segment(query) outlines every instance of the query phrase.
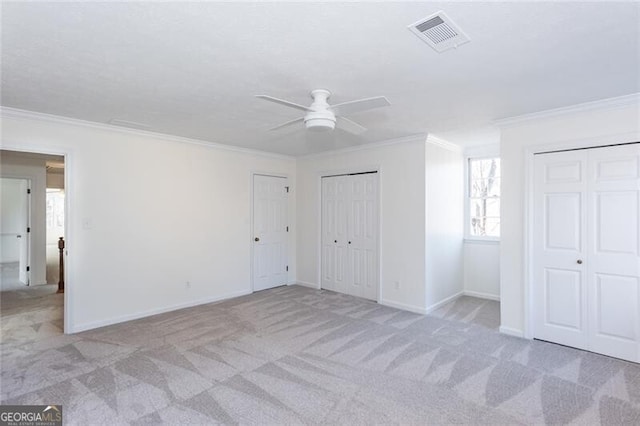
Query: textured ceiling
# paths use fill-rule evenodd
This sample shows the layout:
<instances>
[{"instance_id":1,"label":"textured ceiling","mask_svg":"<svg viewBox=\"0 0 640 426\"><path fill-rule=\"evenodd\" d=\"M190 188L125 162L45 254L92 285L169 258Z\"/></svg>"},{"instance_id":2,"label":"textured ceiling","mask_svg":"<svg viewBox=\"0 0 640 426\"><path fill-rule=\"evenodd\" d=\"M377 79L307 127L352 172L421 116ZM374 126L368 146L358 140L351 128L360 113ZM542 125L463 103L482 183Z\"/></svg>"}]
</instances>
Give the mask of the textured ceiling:
<instances>
[{"instance_id":1,"label":"textured ceiling","mask_svg":"<svg viewBox=\"0 0 640 426\"><path fill-rule=\"evenodd\" d=\"M2 105L104 123L114 119L144 123L153 131L274 152L298 155L394 138L422 132L460 134L457 130L485 126L495 119L633 93L640 91L640 3L569 2L379 3L185 3L177 2L115 3L2 3ZM332 90L334 103L384 94L393 106L348 117L370 128L358 138L339 131L321 134L292 129L271 132L266 129L299 116L297 111L256 99L254 94L265 94L309 104L308 92L316 87ZM406 29L407 25L442 9L471 37L471 43L438 55Z\"/></svg>"}]
</instances>

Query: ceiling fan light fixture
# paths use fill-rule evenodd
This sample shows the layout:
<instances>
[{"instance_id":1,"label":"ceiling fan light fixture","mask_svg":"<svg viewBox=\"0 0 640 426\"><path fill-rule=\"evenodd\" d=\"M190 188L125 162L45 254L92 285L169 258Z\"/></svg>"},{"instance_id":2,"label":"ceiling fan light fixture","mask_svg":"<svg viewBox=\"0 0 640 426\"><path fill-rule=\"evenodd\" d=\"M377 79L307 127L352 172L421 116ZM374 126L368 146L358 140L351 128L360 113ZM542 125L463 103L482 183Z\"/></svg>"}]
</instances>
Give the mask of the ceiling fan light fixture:
<instances>
[{"instance_id":1,"label":"ceiling fan light fixture","mask_svg":"<svg viewBox=\"0 0 640 426\"><path fill-rule=\"evenodd\" d=\"M329 131L335 129L336 120L335 115L329 112L325 111L320 111L318 112L310 112L305 115L304 120L305 126L308 130L315 131Z\"/></svg>"}]
</instances>

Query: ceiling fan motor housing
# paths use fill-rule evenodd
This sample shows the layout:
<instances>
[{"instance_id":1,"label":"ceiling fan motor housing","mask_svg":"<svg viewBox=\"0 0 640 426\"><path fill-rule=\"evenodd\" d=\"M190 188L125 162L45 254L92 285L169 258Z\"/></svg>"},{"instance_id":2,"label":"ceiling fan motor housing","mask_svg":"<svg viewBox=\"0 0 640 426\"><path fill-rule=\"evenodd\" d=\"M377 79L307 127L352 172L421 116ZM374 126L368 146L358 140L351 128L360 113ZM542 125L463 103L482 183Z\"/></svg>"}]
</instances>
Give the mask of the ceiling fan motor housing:
<instances>
[{"instance_id":1,"label":"ceiling fan motor housing","mask_svg":"<svg viewBox=\"0 0 640 426\"><path fill-rule=\"evenodd\" d=\"M335 129L336 119L335 114L329 110L328 100L331 94L327 89L318 89L311 91L310 95L313 101L310 107L313 111L307 113L304 118L304 122L307 129L315 131L326 131Z\"/></svg>"}]
</instances>

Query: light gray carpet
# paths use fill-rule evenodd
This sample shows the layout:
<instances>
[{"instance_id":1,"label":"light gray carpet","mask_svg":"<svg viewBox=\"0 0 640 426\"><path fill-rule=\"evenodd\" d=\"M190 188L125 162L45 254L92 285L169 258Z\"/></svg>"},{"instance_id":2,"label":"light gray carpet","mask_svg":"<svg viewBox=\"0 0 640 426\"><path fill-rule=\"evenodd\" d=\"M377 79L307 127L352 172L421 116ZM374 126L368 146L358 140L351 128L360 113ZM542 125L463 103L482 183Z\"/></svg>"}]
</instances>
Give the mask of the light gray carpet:
<instances>
[{"instance_id":1,"label":"light gray carpet","mask_svg":"<svg viewBox=\"0 0 640 426\"><path fill-rule=\"evenodd\" d=\"M25 286L18 290L0 292L1 347L23 345L24 344L49 337L58 336L63 333L63 294L56 294L58 285Z\"/></svg>"},{"instance_id":2,"label":"light gray carpet","mask_svg":"<svg viewBox=\"0 0 640 426\"><path fill-rule=\"evenodd\" d=\"M640 365L555 345L505 336L497 333L498 303L464 297L429 316L415 315L345 295L293 286L274 289L220 303L196 307L70 336L25 336L21 343L16 332L5 342L7 316L3 316L1 403L5 404L63 404L67 424L306 424L640 424Z\"/></svg>"},{"instance_id":3,"label":"light gray carpet","mask_svg":"<svg viewBox=\"0 0 640 426\"><path fill-rule=\"evenodd\" d=\"M0 262L0 291L10 291L23 289L28 287L19 280L19 276L20 262Z\"/></svg>"}]
</instances>

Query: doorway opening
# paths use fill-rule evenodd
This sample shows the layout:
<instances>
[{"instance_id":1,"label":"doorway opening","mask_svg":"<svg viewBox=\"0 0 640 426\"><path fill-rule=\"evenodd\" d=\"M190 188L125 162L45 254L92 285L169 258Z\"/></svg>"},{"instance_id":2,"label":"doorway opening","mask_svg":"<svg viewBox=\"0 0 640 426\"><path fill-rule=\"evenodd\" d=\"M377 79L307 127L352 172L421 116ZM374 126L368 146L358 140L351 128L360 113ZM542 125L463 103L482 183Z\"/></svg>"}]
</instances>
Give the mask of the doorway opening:
<instances>
[{"instance_id":1,"label":"doorway opening","mask_svg":"<svg viewBox=\"0 0 640 426\"><path fill-rule=\"evenodd\" d=\"M65 201L64 197L65 175L65 156L28 152L0 150L0 207L1 211L0 230L0 280L0 316L5 324L12 325L2 329L2 343L27 343L64 332L64 265L66 252L57 245L64 248L65 228Z\"/></svg>"}]
</instances>

